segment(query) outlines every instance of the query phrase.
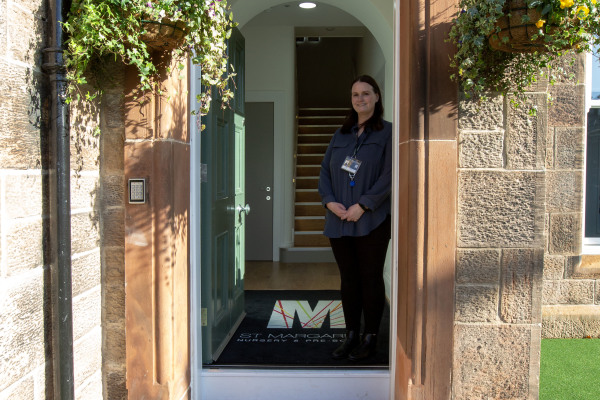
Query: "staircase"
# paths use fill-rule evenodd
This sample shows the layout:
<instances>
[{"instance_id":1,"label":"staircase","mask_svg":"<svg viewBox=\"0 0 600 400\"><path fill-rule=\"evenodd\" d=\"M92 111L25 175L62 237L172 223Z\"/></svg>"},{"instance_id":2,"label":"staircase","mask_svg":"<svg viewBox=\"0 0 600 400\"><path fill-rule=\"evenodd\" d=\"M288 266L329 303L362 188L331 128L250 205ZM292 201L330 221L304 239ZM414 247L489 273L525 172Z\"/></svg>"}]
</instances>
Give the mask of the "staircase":
<instances>
[{"instance_id":1,"label":"staircase","mask_svg":"<svg viewBox=\"0 0 600 400\"><path fill-rule=\"evenodd\" d=\"M347 113L347 108L303 108L298 111L298 128L296 152L295 207L294 232L294 247L282 252L282 260L288 256L289 262L322 262L333 261L329 241L322 233L323 232L326 209L322 206L320 197L317 190L321 163L328 145L335 130L341 126Z\"/></svg>"}]
</instances>

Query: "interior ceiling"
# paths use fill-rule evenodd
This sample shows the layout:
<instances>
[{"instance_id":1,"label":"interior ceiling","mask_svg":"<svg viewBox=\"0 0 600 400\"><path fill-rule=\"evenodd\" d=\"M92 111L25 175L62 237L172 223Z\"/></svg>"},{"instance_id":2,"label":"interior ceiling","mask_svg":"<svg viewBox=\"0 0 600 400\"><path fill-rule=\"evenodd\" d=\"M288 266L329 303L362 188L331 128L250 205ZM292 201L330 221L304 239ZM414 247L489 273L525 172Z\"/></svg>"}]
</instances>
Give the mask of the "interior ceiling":
<instances>
[{"instance_id":1,"label":"interior ceiling","mask_svg":"<svg viewBox=\"0 0 600 400\"><path fill-rule=\"evenodd\" d=\"M316 2L317 7L310 9L302 9L298 5L301 1L295 1L278 5L265 10L249 21L247 25L273 26L280 25L300 27L320 27L337 29L335 27L363 27L362 23L353 16L338 8L329 5Z\"/></svg>"}]
</instances>

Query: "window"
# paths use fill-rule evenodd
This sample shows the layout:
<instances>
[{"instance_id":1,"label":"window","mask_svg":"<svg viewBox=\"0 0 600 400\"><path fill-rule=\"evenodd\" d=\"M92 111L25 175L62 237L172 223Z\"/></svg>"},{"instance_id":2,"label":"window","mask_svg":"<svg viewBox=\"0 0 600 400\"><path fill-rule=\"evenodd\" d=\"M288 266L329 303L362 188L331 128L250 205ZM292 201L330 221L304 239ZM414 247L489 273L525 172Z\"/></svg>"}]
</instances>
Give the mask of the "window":
<instances>
[{"instance_id":1,"label":"window","mask_svg":"<svg viewBox=\"0 0 600 400\"><path fill-rule=\"evenodd\" d=\"M587 81L592 83L587 85L586 100L588 112L587 115L587 128L585 152L585 192L583 254L600 254L600 62L598 57L590 54L587 58L586 66L587 74Z\"/></svg>"}]
</instances>

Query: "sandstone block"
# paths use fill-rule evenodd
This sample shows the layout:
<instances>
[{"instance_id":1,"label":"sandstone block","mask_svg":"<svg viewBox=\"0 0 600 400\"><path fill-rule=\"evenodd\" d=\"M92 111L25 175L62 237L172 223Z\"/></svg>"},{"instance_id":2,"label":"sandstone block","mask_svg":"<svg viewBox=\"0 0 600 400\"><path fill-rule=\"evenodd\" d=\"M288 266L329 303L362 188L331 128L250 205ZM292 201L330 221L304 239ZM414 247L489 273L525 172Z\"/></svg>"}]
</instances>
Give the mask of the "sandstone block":
<instances>
[{"instance_id":1,"label":"sandstone block","mask_svg":"<svg viewBox=\"0 0 600 400\"><path fill-rule=\"evenodd\" d=\"M78 399L93 400L103 400L103 395L102 374L100 370L88 378L78 386L76 396Z\"/></svg>"},{"instance_id":2,"label":"sandstone block","mask_svg":"<svg viewBox=\"0 0 600 400\"><path fill-rule=\"evenodd\" d=\"M6 255L5 253L8 275L13 276L28 270L37 268L43 265L43 222L41 218L35 219L14 220L4 226L3 230L6 226Z\"/></svg>"},{"instance_id":3,"label":"sandstone block","mask_svg":"<svg viewBox=\"0 0 600 400\"><path fill-rule=\"evenodd\" d=\"M34 65L37 61L41 59L41 52L44 46L44 40L39 40L46 37L45 26L46 28L45 9L42 3L35 1L30 4L20 1L21 5L25 5L25 7L21 7L12 2L8 2L7 13L7 34L8 50L13 59L27 64Z\"/></svg>"},{"instance_id":4,"label":"sandstone block","mask_svg":"<svg viewBox=\"0 0 600 400\"><path fill-rule=\"evenodd\" d=\"M554 168L555 163L554 146L555 141L554 137L555 135L554 130L556 129L550 126L547 131L546 140L546 146L545 155L546 157L545 162L545 166L546 170L550 170Z\"/></svg>"},{"instance_id":5,"label":"sandstone block","mask_svg":"<svg viewBox=\"0 0 600 400\"><path fill-rule=\"evenodd\" d=\"M105 285L103 288L104 319L109 322L116 323L124 322L125 318L125 285L123 281L121 284L117 283L113 283Z\"/></svg>"},{"instance_id":6,"label":"sandstone block","mask_svg":"<svg viewBox=\"0 0 600 400\"><path fill-rule=\"evenodd\" d=\"M101 344L102 342L101 328L99 326L78 340L74 342L73 348L75 388L76 391L86 380L101 370L102 348Z\"/></svg>"},{"instance_id":7,"label":"sandstone block","mask_svg":"<svg viewBox=\"0 0 600 400\"><path fill-rule=\"evenodd\" d=\"M75 341L79 339L101 325L101 304L100 287L98 287L93 290L88 291L83 294L73 298L72 304L73 312L73 337Z\"/></svg>"},{"instance_id":8,"label":"sandstone block","mask_svg":"<svg viewBox=\"0 0 600 400\"><path fill-rule=\"evenodd\" d=\"M596 255L586 255L582 256L572 256L566 257L566 277L572 279L600 279L600 256Z\"/></svg>"},{"instance_id":9,"label":"sandstone block","mask_svg":"<svg viewBox=\"0 0 600 400\"><path fill-rule=\"evenodd\" d=\"M94 213L81 212L83 213L72 214L71 221L71 229L72 235L71 246L73 255L89 251L97 248L100 242L98 215Z\"/></svg>"},{"instance_id":10,"label":"sandstone block","mask_svg":"<svg viewBox=\"0 0 600 400\"><path fill-rule=\"evenodd\" d=\"M41 217L47 199L42 196L43 188L43 174L41 171L36 173L14 173L9 172L4 176L5 188L5 200L3 208L7 219L23 218L36 216Z\"/></svg>"},{"instance_id":11,"label":"sandstone block","mask_svg":"<svg viewBox=\"0 0 600 400\"><path fill-rule=\"evenodd\" d=\"M124 269L124 247L122 246L113 247L103 246L104 282L110 284L123 284L125 280Z\"/></svg>"},{"instance_id":12,"label":"sandstone block","mask_svg":"<svg viewBox=\"0 0 600 400\"><path fill-rule=\"evenodd\" d=\"M0 169L40 169L42 165L40 131L41 121L40 112L41 108L39 90L36 74L25 68L4 62L0 62L0 74L3 78L0 82L0 94L2 98L0 105Z\"/></svg>"},{"instance_id":13,"label":"sandstone block","mask_svg":"<svg viewBox=\"0 0 600 400\"><path fill-rule=\"evenodd\" d=\"M498 284L500 272L500 250L496 249L458 249L457 254L456 281L459 284Z\"/></svg>"},{"instance_id":14,"label":"sandstone block","mask_svg":"<svg viewBox=\"0 0 600 400\"><path fill-rule=\"evenodd\" d=\"M103 245L111 247L118 247L123 246L125 235L125 229L124 224L125 214L123 208L112 208L114 209L107 210L103 213L102 224Z\"/></svg>"},{"instance_id":15,"label":"sandstone block","mask_svg":"<svg viewBox=\"0 0 600 400\"><path fill-rule=\"evenodd\" d=\"M456 285L456 298L455 321L462 322L494 322L498 320L498 286L466 286Z\"/></svg>"},{"instance_id":16,"label":"sandstone block","mask_svg":"<svg viewBox=\"0 0 600 400\"><path fill-rule=\"evenodd\" d=\"M555 168L560 169L570 169L579 170L583 169L584 151L585 129L582 127L557 127L555 130Z\"/></svg>"},{"instance_id":17,"label":"sandstone block","mask_svg":"<svg viewBox=\"0 0 600 400\"><path fill-rule=\"evenodd\" d=\"M71 176L71 209L82 209L97 208L97 198L99 190L99 180L98 175L95 171L90 173L80 174Z\"/></svg>"},{"instance_id":18,"label":"sandstone block","mask_svg":"<svg viewBox=\"0 0 600 400\"><path fill-rule=\"evenodd\" d=\"M588 337L595 338L600 338L600 307L593 305L552 305L543 307L542 338L584 338Z\"/></svg>"},{"instance_id":19,"label":"sandstone block","mask_svg":"<svg viewBox=\"0 0 600 400\"><path fill-rule=\"evenodd\" d=\"M35 399L34 384L33 376L29 376L23 379L15 385L0 392L0 400L16 400Z\"/></svg>"},{"instance_id":20,"label":"sandstone block","mask_svg":"<svg viewBox=\"0 0 600 400\"><path fill-rule=\"evenodd\" d=\"M503 97L498 95L493 97L488 101L479 103L479 102L467 99L461 94L459 101L459 115L458 126L460 130L485 130L489 131L503 129L504 127L504 104Z\"/></svg>"},{"instance_id":21,"label":"sandstone block","mask_svg":"<svg viewBox=\"0 0 600 400\"><path fill-rule=\"evenodd\" d=\"M516 326L464 325L460 324L455 327L454 343L453 380L453 400L489 399L528 399L529 392L531 353L531 347L535 342L532 338L532 328L525 326Z\"/></svg>"},{"instance_id":22,"label":"sandstone block","mask_svg":"<svg viewBox=\"0 0 600 400\"><path fill-rule=\"evenodd\" d=\"M585 85L558 84L549 87L549 91L553 99L553 101L548 110L548 122L550 126L563 127L583 127L585 115Z\"/></svg>"},{"instance_id":23,"label":"sandstone block","mask_svg":"<svg viewBox=\"0 0 600 400\"><path fill-rule=\"evenodd\" d=\"M550 214L549 225L548 249L551 254L578 255L581 248L581 219L582 217L580 213L563 213L559 214Z\"/></svg>"},{"instance_id":24,"label":"sandstone block","mask_svg":"<svg viewBox=\"0 0 600 400\"><path fill-rule=\"evenodd\" d=\"M555 280L562 279L565 274L565 257L557 255L550 255L546 254L544 257L544 269L543 274L544 280Z\"/></svg>"},{"instance_id":25,"label":"sandstone block","mask_svg":"<svg viewBox=\"0 0 600 400\"><path fill-rule=\"evenodd\" d=\"M106 128L108 129L103 129L102 133L100 137L102 150L101 154L100 163L102 174L110 174L114 175L123 174L124 166L124 130L115 128L115 129Z\"/></svg>"},{"instance_id":26,"label":"sandstone block","mask_svg":"<svg viewBox=\"0 0 600 400\"><path fill-rule=\"evenodd\" d=\"M494 171L460 171L458 186L458 247L530 247L541 246L543 242L544 216L544 175L536 172L516 171L512 172Z\"/></svg>"},{"instance_id":27,"label":"sandstone block","mask_svg":"<svg viewBox=\"0 0 600 400\"><path fill-rule=\"evenodd\" d=\"M125 191L126 183L123 174L115 175L102 174L102 192L100 200L103 208L110 207L122 206L126 200L126 189Z\"/></svg>"},{"instance_id":28,"label":"sandstone block","mask_svg":"<svg viewBox=\"0 0 600 400\"><path fill-rule=\"evenodd\" d=\"M582 198L583 192L583 180L581 171L547 171L546 176L546 212L580 212L582 208L583 202Z\"/></svg>"},{"instance_id":29,"label":"sandstone block","mask_svg":"<svg viewBox=\"0 0 600 400\"><path fill-rule=\"evenodd\" d=\"M459 142L459 166L462 168L503 168L504 134L499 131L492 131L490 132L461 132Z\"/></svg>"},{"instance_id":30,"label":"sandstone block","mask_svg":"<svg viewBox=\"0 0 600 400\"><path fill-rule=\"evenodd\" d=\"M121 371L116 371L108 373L106 377L106 386L107 398L117 400L128 400L128 392L126 386L125 370Z\"/></svg>"},{"instance_id":31,"label":"sandstone block","mask_svg":"<svg viewBox=\"0 0 600 400\"><path fill-rule=\"evenodd\" d=\"M582 305L589 304L594 304L595 280L579 280L565 279L563 280L553 280L544 282L543 297L543 304L548 305L573 304L578 304Z\"/></svg>"},{"instance_id":32,"label":"sandstone block","mask_svg":"<svg viewBox=\"0 0 600 400\"><path fill-rule=\"evenodd\" d=\"M33 271L8 278L0 278L3 290L0 294L0 355L0 392L45 363L45 351L44 342L45 338L44 311L44 272L41 267Z\"/></svg>"},{"instance_id":33,"label":"sandstone block","mask_svg":"<svg viewBox=\"0 0 600 400\"><path fill-rule=\"evenodd\" d=\"M109 128L124 128L124 112L123 108L124 106L122 92L115 93L106 93L103 97L103 114L106 119L106 126Z\"/></svg>"},{"instance_id":34,"label":"sandstone block","mask_svg":"<svg viewBox=\"0 0 600 400\"><path fill-rule=\"evenodd\" d=\"M125 320L121 323L108 323L103 325L105 339L104 341L103 354L106 360L110 360L110 369L124 372L126 360L126 349L125 326Z\"/></svg>"},{"instance_id":35,"label":"sandstone block","mask_svg":"<svg viewBox=\"0 0 600 400\"><path fill-rule=\"evenodd\" d=\"M545 157L547 130L547 101L545 93L527 94L527 99L524 104L517 108L511 106L507 108L506 149L506 168L518 170L527 169L542 169L545 165ZM530 115L528 110L533 107L537 108L537 116Z\"/></svg>"},{"instance_id":36,"label":"sandstone block","mask_svg":"<svg viewBox=\"0 0 600 400\"><path fill-rule=\"evenodd\" d=\"M502 321L509 323L535 323L539 321L541 310L541 294L543 282L543 249L504 249L502 256L502 268L500 294L500 314Z\"/></svg>"},{"instance_id":37,"label":"sandstone block","mask_svg":"<svg viewBox=\"0 0 600 400\"><path fill-rule=\"evenodd\" d=\"M87 291L101 284L101 272L100 253L99 248L88 253L76 256L72 258L72 291L74 297Z\"/></svg>"}]
</instances>

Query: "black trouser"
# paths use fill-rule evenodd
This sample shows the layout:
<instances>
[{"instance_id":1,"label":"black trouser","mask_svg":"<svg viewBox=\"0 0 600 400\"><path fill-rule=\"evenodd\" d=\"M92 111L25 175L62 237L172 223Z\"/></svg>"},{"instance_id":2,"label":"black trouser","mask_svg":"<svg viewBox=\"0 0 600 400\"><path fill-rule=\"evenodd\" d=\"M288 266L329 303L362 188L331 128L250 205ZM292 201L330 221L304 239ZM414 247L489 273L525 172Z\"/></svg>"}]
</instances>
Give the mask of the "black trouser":
<instances>
[{"instance_id":1,"label":"black trouser","mask_svg":"<svg viewBox=\"0 0 600 400\"><path fill-rule=\"evenodd\" d=\"M361 321L361 314L364 314L365 326L364 333L378 333L380 323L385 305L385 286L383 278L383 270L390 237L391 220L389 216L384 222L366 236L354 237L346 236L339 238L330 238L332 249L339 268L341 279L341 295L346 325L346 329L360 331Z\"/></svg>"}]
</instances>

